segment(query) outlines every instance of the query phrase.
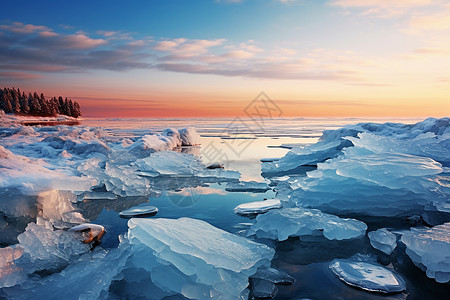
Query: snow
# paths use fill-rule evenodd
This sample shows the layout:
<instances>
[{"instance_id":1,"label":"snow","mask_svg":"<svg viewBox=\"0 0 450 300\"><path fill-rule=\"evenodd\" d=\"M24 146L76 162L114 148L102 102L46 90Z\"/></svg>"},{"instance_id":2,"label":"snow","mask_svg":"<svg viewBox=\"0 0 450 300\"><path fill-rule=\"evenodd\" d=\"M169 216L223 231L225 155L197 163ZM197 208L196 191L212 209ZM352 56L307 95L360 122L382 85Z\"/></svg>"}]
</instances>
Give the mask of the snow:
<instances>
[{"instance_id":1,"label":"snow","mask_svg":"<svg viewBox=\"0 0 450 300\"><path fill-rule=\"evenodd\" d=\"M229 233L215 227L203 221L189 218L171 219L155 219L131 219L128 223L129 227L128 238L133 247L132 265L136 268L142 268L150 273L153 284L163 291L177 293L192 299L244 299L249 279L260 268L268 268L275 251L268 247Z\"/></svg>"},{"instance_id":2,"label":"snow","mask_svg":"<svg viewBox=\"0 0 450 300\"><path fill-rule=\"evenodd\" d=\"M119 214L120 216L125 218L138 217L142 216L142 217L146 216L155 215L158 211L158 210L155 206L147 205L139 205L141 206L137 206L121 211Z\"/></svg>"},{"instance_id":3,"label":"snow","mask_svg":"<svg viewBox=\"0 0 450 300\"><path fill-rule=\"evenodd\" d=\"M181 143L182 146L192 146L199 145L200 143L200 137L199 135L193 127L187 127L189 128L180 129L179 131Z\"/></svg>"},{"instance_id":4,"label":"snow","mask_svg":"<svg viewBox=\"0 0 450 300\"><path fill-rule=\"evenodd\" d=\"M406 286L404 280L398 275L383 266L373 263L343 259L335 259L330 263L329 268L343 281L347 284L369 291L387 293L399 292L405 290Z\"/></svg>"},{"instance_id":5,"label":"snow","mask_svg":"<svg viewBox=\"0 0 450 300\"><path fill-rule=\"evenodd\" d=\"M406 246L406 252L413 262L420 268L424 270L429 278L434 278L437 282L444 283L450 281L450 222L430 228L411 228L410 231L403 234L401 240Z\"/></svg>"},{"instance_id":6,"label":"snow","mask_svg":"<svg viewBox=\"0 0 450 300\"><path fill-rule=\"evenodd\" d=\"M278 209L282 207L282 202L278 199L268 199L270 200L258 201L250 202L241 204L234 208L234 212L237 214L245 216L248 215L252 215L265 213L270 210L273 209Z\"/></svg>"},{"instance_id":7,"label":"snow","mask_svg":"<svg viewBox=\"0 0 450 300\"><path fill-rule=\"evenodd\" d=\"M47 168L47 164L41 161L31 159L27 157L15 154L1 146L0 147L0 189L9 189L16 188L26 195L35 195L48 189L67 190L85 190L90 188L96 181L85 177L78 177L69 175Z\"/></svg>"},{"instance_id":8,"label":"snow","mask_svg":"<svg viewBox=\"0 0 450 300\"><path fill-rule=\"evenodd\" d=\"M291 237L314 236L323 236L330 240L341 240L357 238L364 236L367 228L366 224L360 221L353 219L345 219L332 215L323 213L315 209L307 209L306 208L287 208L272 210L264 214L261 214L256 217L256 221L247 232L247 236L255 235L259 238L266 238L283 241Z\"/></svg>"},{"instance_id":9,"label":"snow","mask_svg":"<svg viewBox=\"0 0 450 300\"><path fill-rule=\"evenodd\" d=\"M384 228L374 231L368 232L368 236L370 240L370 243L374 248L379 250L389 255L390 255L397 245L397 240L395 234L392 233L385 228Z\"/></svg>"},{"instance_id":10,"label":"snow","mask_svg":"<svg viewBox=\"0 0 450 300\"><path fill-rule=\"evenodd\" d=\"M256 193L265 192L270 189L267 184L267 183L263 182L249 181L240 181L238 182L229 182L225 188L226 191L233 192L254 192Z\"/></svg>"}]
</instances>

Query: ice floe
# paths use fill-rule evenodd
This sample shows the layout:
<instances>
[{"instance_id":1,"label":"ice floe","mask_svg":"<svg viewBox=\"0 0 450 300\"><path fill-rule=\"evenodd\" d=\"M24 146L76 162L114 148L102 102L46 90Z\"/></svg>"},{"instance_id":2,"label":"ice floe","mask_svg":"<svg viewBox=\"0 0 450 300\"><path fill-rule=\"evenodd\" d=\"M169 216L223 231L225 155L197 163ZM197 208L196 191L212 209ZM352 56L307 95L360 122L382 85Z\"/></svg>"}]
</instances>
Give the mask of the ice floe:
<instances>
[{"instance_id":1,"label":"ice floe","mask_svg":"<svg viewBox=\"0 0 450 300\"><path fill-rule=\"evenodd\" d=\"M163 291L181 294L187 298L194 299L245 299L247 294L248 278L256 273L259 268L268 268L274 252L271 248L234 235L217 228L203 221L188 218L172 219L160 219L132 219L128 222L129 227L128 238L134 249L130 267L141 268L150 273L152 283Z\"/></svg>"},{"instance_id":2,"label":"ice floe","mask_svg":"<svg viewBox=\"0 0 450 300\"><path fill-rule=\"evenodd\" d=\"M329 267L341 280L350 285L369 291L387 293L400 292L406 289L406 285L404 281L400 276L388 269L376 263L344 259L335 259L330 263Z\"/></svg>"},{"instance_id":3,"label":"ice floe","mask_svg":"<svg viewBox=\"0 0 450 300\"><path fill-rule=\"evenodd\" d=\"M425 271L428 277L433 278L438 282L443 283L450 281L450 222L430 228L411 228L410 231L403 234L401 240L406 246L406 252L413 262L420 268Z\"/></svg>"},{"instance_id":4,"label":"ice floe","mask_svg":"<svg viewBox=\"0 0 450 300\"><path fill-rule=\"evenodd\" d=\"M366 224L360 221L353 219L344 219L333 215L327 214L315 209L295 208L284 208L270 211L264 214L261 214L256 217L256 222L250 228L247 233L248 236L255 235L259 238L267 238L282 241L291 237L314 236L323 236L330 240L341 240L363 237L367 228Z\"/></svg>"},{"instance_id":5,"label":"ice floe","mask_svg":"<svg viewBox=\"0 0 450 300\"><path fill-rule=\"evenodd\" d=\"M278 199L267 199L269 200L249 202L241 204L234 208L234 212L237 214L245 216L249 215L253 215L265 213L270 210L273 209L278 209L282 207L282 202Z\"/></svg>"},{"instance_id":6,"label":"ice floe","mask_svg":"<svg viewBox=\"0 0 450 300\"><path fill-rule=\"evenodd\" d=\"M374 231L368 232L368 236L370 240L370 243L374 248L379 250L389 255L396 248L397 244L397 240L396 236L385 228L384 228Z\"/></svg>"},{"instance_id":7,"label":"ice floe","mask_svg":"<svg viewBox=\"0 0 450 300\"><path fill-rule=\"evenodd\" d=\"M120 217L126 218L139 217L143 217L157 215L155 214L159 211L158 210L155 206L147 205L139 205L141 206L136 206L122 211L119 213Z\"/></svg>"}]
</instances>

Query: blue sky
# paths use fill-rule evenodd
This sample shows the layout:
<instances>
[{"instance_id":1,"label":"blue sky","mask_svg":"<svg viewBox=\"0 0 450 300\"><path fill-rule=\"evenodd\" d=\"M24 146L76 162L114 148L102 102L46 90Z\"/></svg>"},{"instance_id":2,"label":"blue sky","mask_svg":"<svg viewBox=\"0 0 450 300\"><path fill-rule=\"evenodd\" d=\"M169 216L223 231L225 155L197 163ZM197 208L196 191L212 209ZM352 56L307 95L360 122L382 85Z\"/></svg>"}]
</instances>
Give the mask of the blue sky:
<instances>
[{"instance_id":1,"label":"blue sky","mask_svg":"<svg viewBox=\"0 0 450 300\"><path fill-rule=\"evenodd\" d=\"M122 1L4 1L0 15L0 83L41 90L48 93L63 93L83 99L90 114L95 115L94 107L104 99L147 101L148 111L157 101L167 103L167 112L178 110L177 115L183 115L185 99L206 103L226 99L229 103L226 112L235 115L241 101L246 101L263 90L292 106L315 102L317 106L301 110L309 115L320 114L333 102L337 108L327 113L342 114L342 103L360 103L345 109L359 115L397 111L403 106L414 104L412 114L423 112L425 104L431 102L437 111L449 113L446 96L450 79L448 74L450 50L450 0L400 0L392 3L382 0L284 0ZM142 111L145 105L128 102L130 107L137 107ZM114 102L118 108L124 102Z\"/></svg>"}]
</instances>

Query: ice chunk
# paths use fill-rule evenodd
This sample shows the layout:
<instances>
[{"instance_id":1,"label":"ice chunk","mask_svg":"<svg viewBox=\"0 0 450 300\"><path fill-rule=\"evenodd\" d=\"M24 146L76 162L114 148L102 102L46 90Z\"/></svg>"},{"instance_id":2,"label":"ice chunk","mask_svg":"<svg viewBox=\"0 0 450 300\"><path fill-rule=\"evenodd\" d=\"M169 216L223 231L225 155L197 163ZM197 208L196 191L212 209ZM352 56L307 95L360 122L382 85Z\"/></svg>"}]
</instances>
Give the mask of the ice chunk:
<instances>
[{"instance_id":1,"label":"ice chunk","mask_svg":"<svg viewBox=\"0 0 450 300\"><path fill-rule=\"evenodd\" d=\"M190 146L199 145L200 143L200 137L199 135L193 127L187 127L189 128L180 129L179 132L182 145L183 146Z\"/></svg>"},{"instance_id":2,"label":"ice chunk","mask_svg":"<svg viewBox=\"0 0 450 300\"><path fill-rule=\"evenodd\" d=\"M282 209L272 210L264 214L257 215L255 224L248 230L247 236L255 235L259 238L263 238L276 239L280 241L286 240L290 237L303 236L323 236L330 240L341 240L363 237L368 226L364 223L354 219L345 219L332 215L323 213L317 209L294 208L284 208Z\"/></svg>"},{"instance_id":3,"label":"ice chunk","mask_svg":"<svg viewBox=\"0 0 450 300\"><path fill-rule=\"evenodd\" d=\"M269 200L250 202L241 204L234 208L234 212L237 214L246 216L247 215L254 215L264 213L272 209L278 209L282 207L281 201L278 199L269 199Z\"/></svg>"},{"instance_id":4,"label":"ice chunk","mask_svg":"<svg viewBox=\"0 0 450 300\"><path fill-rule=\"evenodd\" d=\"M11 247L0 248L0 288L8 287L16 285L18 283L26 280L26 275L23 271L14 261L20 258L23 254L23 247L18 247L13 246Z\"/></svg>"},{"instance_id":5,"label":"ice chunk","mask_svg":"<svg viewBox=\"0 0 450 300\"><path fill-rule=\"evenodd\" d=\"M37 204L39 208L39 216L51 222L55 227L59 228L63 228L72 224L77 224L85 222L83 217L80 212L78 212L72 204L72 202L76 202L76 196L72 193L63 191L51 190L52 191L43 192L38 195Z\"/></svg>"},{"instance_id":6,"label":"ice chunk","mask_svg":"<svg viewBox=\"0 0 450 300\"><path fill-rule=\"evenodd\" d=\"M0 248L0 288L5 287L11 287L29 280L29 275L38 271L53 272L58 271L67 266L72 261L84 253L89 252L89 247L78 240L76 234L60 230L54 231L50 224L38 225L32 222L28 224L25 231L18 236L19 244L10 247Z\"/></svg>"},{"instance_id":7,"label":"ice chunk","mask_svg":"<svg viewBox=\"0 0 450 300\"><path fill-rule=\"evenodd\" d=\"M251 294L254 298L259 299L267 299L274 298L278 290L277 288L272 282L261 279L252 279L251 282L252 287L251 288Z\"/></svg>"},{"instance_id":8,"label":"ice chunk","mask_svg":"<svg viewBox=\"0 0 450 300\"><path fill-rule=\"evenodd\" d=\"M60 272L49 275L44 277L39 280L30 280L24 285L15 287L6 291L7 295L12 299L56 299L73 299L74 297L78 299L109 299L109 295L108 290L112 281L121 276L120 274L130 254L129 248L124 247L107 251L103 250L96 251L92 253L87 253L72 262L70 265Z\"/></svg>"},{"instance_id":9,"label":"ice chunk","mask_svg":"<svg viewBox=\"0 0 450 300\"><path fill-rule=\"evenodd\" d=\"M335 259L330 263L329 267L341 280L350 285L369 291L387 293L399 292L405 290L406 286L404 280L398 275L383 266L373 263L342 259Z\"/></svg>"},{"instance_id":10,"label":"ice chunk","mask_svg":"<svg viewBox=\"0 0 450 300\"><path fill-rule=\"evenodd\" d=\"M343 156L318 164L318 170L307 173L307 177L300 178L290 186L294 189L291 199L299 205L305 207L317 208L332 213L359 213L367 215L384 216L397 216L419 214L426 210L434 211L438 210L449 211L447 198L450 194L450 190L443 180L438 180L438 176L443 176L441 165L435 161L429 158L397 153L368 154L358 148L353 147L346 150Z\"/></svg>"},{"instance_id":11,"label":"ice chunk","mask_svg":"<svg viewBox=\"0 0 450 300\"><path fill-rule=\"evenodd\" d=\"M296 170L302 167L308 167L312 166L315 167L319 163L331 158L335 157L340 154L342 149L352 145L348 140L338 139L340 140L325 141L321 141L315 144L300 148L295 148L288 152L284 157L272 162L264 162L262 165L261 170L263 174L272 176L276 174L291 173L296 173Z\"/></svg>"},{"instance_id":12,"label":"ice chunk","mask_svg":"<svg viewBox=\"0 0 450 300\"><path fill-rule=\"evenodd\" d=\"M269 268L267 269L262 269L258 270L255 274L251 276L251 278L258 279L262 279L271 282L275 284L289 285L293 283L294 283L295 280L289 275L283 272L273 268Z\"/></svg>"},{"instance_id":13,"label":"ice chunk","mask_svg":"<svg viewBox=\"0 0 450 300\"><path fill-rule=\"evenodd\" d=\"M413 262L419 267L425 271L428 277L433 278L438 282L443 283L450 281L450 222L430 228L411 228L410 231L402 235L401 240L406 246L406 252Z\"/></svg>"},{"instance_id":14,"label":"ice chunk","mask_svg":"<svg viewBox=\"0 0 450 300\"><path fill-rule=\"evenodd\" d=\"M396 248L397 244L397 240L395 234L392 233L385 228L383 228L368 233L368 236L370 240L370 243L374 248L379 250L389 255Z\"/></svg>"},{"instance_id":15,"label":"ice chunk","mask_svg":"<svg viewBox=\"0 0 450 300\"><path fill-rule=\"evenodd\" d=\"M248 278L257 272L257 268L268 268L275 251L266 246L229 233L215 227L203 221L189 218L181 218L179 219L131 219L128 223L129 227L128 238L134 249L132 264L137 268L142 268L150 273L152 283L164 291L178 293L187 298L204 299L239 299L248 286Z\"/></svg>"},{"instance_id":16,"label":"ice chunk","mask_svg":"<svg viewBox=\"0 0 450 300\"><path fill-rule=\"evenodd\" d=\"M136 206L122 211L118 214L123 218L142 217L157 215L158 210L155 206L147 205L139 205L141 206Z\"/></svg>"},{"instance_id":17,"label":"ice chunk","mask_svg":"<svg viewBox=\"0 0 450 300\"><path fill-rule=\"evenodd\" d=\"M241 181L237 182L229 182L225 188L226 191L233 192L254 192L256 193L265 192L271 188L269 187L268 187L267 183L263 182L249 181Z\"/></svg>"},{"instance_id":18,"label":"ice chunk","mask_svg":"<svg viewBox=\"0 0 450 300\"><path fill-rule=\"evenodd\" d=\"M183 145L184 146L191 146L199 144L199 137L197 133L194 128L186 128L179 131L177 129L169 128L164 130L161 134L154 133L154 134L145 135L139 139L127 148L130 152L138 157L143 158L155 152L160 151L165 151L172 150Z\"/></svg>"}]
</instances>

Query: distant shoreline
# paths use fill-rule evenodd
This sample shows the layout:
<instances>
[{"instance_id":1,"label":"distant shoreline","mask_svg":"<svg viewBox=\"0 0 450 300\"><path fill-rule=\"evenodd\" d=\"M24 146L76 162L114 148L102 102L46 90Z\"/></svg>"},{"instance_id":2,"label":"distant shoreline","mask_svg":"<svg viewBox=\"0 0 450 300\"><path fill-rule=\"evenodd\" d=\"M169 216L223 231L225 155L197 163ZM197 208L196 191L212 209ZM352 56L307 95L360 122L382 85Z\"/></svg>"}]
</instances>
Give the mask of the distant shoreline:
<instances>
[{"instance_id":1,"label":"distant shoreline","mask_svg":"<svg viewBox=\"0 0 450 300\"><path fill-rule=\"evenodd\" d=\"M22 121L20 121L20 124L26 126L40 126L38 125L45 126L49 126L66 125L70 125L68 126L75 125L79 125L80 123L81 122L77 120L73 120L55 121L47 121L41 120L43 121L37 120L24 121L26 120Z\"/></svg>"}]
</instances>

